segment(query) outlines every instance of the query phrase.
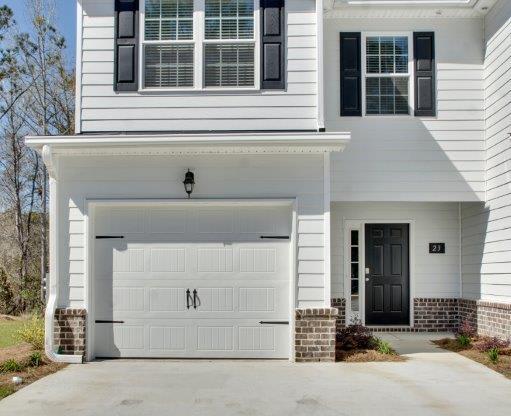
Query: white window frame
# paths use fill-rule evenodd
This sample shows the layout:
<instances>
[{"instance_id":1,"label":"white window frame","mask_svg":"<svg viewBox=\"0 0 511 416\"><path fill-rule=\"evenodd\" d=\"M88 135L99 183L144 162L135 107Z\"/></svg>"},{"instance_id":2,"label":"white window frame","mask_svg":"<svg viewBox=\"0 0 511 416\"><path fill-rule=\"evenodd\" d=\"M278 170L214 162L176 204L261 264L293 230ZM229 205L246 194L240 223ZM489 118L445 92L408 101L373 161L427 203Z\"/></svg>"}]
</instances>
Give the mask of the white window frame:
<instances>
[{"instance_id":1,"label":"white window frame","mask_svg":"<svg viewBox=\"0 0 511 416\"><path fill-rule=\"evenodd\" d=\"M414 117L415 106L414 79L414 58L413 32L390 32L380 31L378 32L362 32L361 49L361 64L362 70L361 74L362 104L362 113L363 117L404 118L410 118ZM399 77L408 77L408 100L409 114L367 114L366 109L366 78L371 77L377 78L386 77L396 78ZM367 64L366 43L367 37L408 37L408 73L403 73L383 74L379 73L377 74L367 73Z\"/></svg>"},{"instance_id":2,"label":"white window frame","mask_svg":"<svg viewBox=\"0 0 511 416\"><path fill-rule=\"evenodd\" d=\"M224 91L240 92L247 91L260 91L260 54L260 0L254 0L254 39L233 39L225 40L205 39L205 0L194 0L193 25L193 40L187 40L145 41L145 0L141 0L139 10L139 78L139 87L138 91L147 93L156 92L206 92L211 91L215 92ZM145 56L144 51L145 45L152 44L187 44L194 44L194 85L190 87L160 88L145 88L145 80L144 62ZM205 72L204 63L205 45L209 43L218 44L223 43L227 44L242 43L254 44L254 87L205 87Z\"/></svg>"}]
</instances>

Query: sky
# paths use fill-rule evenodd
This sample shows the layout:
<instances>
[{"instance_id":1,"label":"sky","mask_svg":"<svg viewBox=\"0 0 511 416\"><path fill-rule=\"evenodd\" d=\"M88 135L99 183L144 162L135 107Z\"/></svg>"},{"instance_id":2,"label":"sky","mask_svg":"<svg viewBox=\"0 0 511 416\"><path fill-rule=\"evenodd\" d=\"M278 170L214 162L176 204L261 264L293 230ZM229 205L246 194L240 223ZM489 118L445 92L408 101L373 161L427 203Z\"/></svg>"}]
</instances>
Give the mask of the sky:
<instances>
[{"instance_id":1,"label":"sky","mask_svg":"<svg viewBox=\"0 0 511 416\"><path fill-rule=\"evenodd\" d=\"M70 64L74 63L76 44L76 0L55 0L57 9L56 10L56 25L59 30L66 39L67 48L68 48L67 54ZM15 18L23 30L27 27L26 6L25 0L0 0L0 5L6 5L13 9Z\"/></svg>"}]
</instances>

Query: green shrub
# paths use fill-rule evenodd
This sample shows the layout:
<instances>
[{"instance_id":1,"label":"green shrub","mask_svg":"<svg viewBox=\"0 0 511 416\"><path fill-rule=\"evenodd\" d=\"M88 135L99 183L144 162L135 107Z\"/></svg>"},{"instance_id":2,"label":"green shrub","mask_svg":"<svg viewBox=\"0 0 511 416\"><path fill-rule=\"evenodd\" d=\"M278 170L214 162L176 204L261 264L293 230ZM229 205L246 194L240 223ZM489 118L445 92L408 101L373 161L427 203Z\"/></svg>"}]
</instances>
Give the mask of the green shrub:
<instances>
[{"instance_id":1,"label":"green shrub","mask_svg":"<svg viewBox=\"0 0 511 416\"><path fill-rule=\"evenodd\" d=\"M492 348L487 351L487 352L489 360L494 364L496 364L499 360L499 354L500 352L498 348Z\"/></svg>"},{"instance_id":2,"label":"green shrub","mask_svg":"<svg viewBox=\"0 0 511 416\"><path fill-rule=\"evenodd\" d=\"M359 321L354 320L351 324L339 330L336 335L337 348L344 351L373 348L373 336L369 328L363 326Z\"/></svg>"},{"instance_id":3,"label":"green shrub","mask_svg":"<svg viewBox=\"0 0 511 416\"><path fill-rule=\"evenodd\" d=\"M387 341L377 338L374 339L376 350L382 354L387 355L392 355L395 353L393 349L390 344Z\"/></svg>"},{"instance_id":4,"label":"green shrub","mask_svg":"<svg viewBox=\"0 0 511 416\"><path fill-rule=\"evenodd\" d=\"M470 346L471 342L471 338L468 336L464 334L459 334L456 338L457 341L460 346L465 348Z\"/></svg>"},{"instance_id":5,"label":"green shrub","mask_svg":"<svg viewBox=\"0 0 511 416\"><path fill-rule=\"evenodd\" d=\"M37 367L41 365L42 359L42 355L39 351L32 353L29 358L29 365L33 367Z\"/></svg>"},{"instance_id":6,"label":"green shrub","mask_svg":"<svg viewBox=\"0 0 511 416\"><path fill-rule=\"evenodd\" d=\"M8 359L8 360L2 363L0 368L1 372L7 373L10 372L18 372L22 370L23 366L17 361L13 359Z\"/></svg>"},{"instance_id":7,"label":"green shrub","mask_svg":"<svg viewBox=\"0 0 511 416\"><path fill-rule=\"evenodd\" d=\"M26 322L16 333L16 336L19 341L25 342L31 345L34 349L39 350L44 349L44 320L40 317L34 314L31 319Z\"/></svg>"}]
</instances>

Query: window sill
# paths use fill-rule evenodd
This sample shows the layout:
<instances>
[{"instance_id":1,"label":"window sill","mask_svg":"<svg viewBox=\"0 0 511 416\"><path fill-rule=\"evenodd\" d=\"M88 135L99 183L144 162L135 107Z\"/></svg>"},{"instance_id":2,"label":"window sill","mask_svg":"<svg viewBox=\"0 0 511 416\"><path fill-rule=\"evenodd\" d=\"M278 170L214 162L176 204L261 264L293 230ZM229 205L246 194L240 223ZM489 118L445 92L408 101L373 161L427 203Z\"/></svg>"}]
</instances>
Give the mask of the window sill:
<instances>
[{"instance_id":1,"label":"window sill","mask_svg":"<svg viewBox=\"0 0 511 416\"><path fill-rule=\"evenodd\" d=\"M140 94L148 94L146 95L155 94L183 94L183 93L192 95L211 94L221 93L230 94L240 94L247 93L262 92L267 91L256 88L218 88L213 88L198 89L190 88L174 88L170 89L166 88L149 88L139 89L137 92Z\"/></svg>"}]
</instances>

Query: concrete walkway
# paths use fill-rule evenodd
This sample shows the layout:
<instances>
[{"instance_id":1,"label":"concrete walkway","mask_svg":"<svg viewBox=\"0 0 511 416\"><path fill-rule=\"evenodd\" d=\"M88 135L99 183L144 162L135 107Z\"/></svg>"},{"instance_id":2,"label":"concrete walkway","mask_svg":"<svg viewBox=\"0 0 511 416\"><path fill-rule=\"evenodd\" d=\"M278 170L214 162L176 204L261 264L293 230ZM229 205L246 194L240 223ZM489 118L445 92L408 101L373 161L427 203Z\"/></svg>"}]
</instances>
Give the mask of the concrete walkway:
<instances>
[{"instance_id":1,"label":"concrete walkway","mask_svg":"<svg viewBox=\"0 0 511 416\"><path fill-rule=\"evenodd\" d=\"M402 334L383 334L397 349L408 356L409 360L403 363L327 364L295 364L282 361L218 361L124 360L97 362L69 367L27 387L0 402L0 415L45 416L120 415L153 416L209 415L277 416L392 415L418 416L427 415L493 416L511 414L511 382L500 375L459 355L438 349L428 342L432 335Z\"/></svg>"}]
</instances>

